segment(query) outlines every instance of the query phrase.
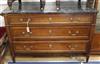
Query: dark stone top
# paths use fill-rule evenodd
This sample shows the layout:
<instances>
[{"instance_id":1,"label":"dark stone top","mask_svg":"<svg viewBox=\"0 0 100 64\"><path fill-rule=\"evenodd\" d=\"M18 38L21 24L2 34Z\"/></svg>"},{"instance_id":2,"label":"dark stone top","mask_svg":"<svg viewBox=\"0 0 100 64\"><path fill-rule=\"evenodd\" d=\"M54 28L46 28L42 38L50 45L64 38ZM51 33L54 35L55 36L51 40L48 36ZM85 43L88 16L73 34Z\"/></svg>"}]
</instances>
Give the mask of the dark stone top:
<instances>
[{"instance_id":1,"label":"dark stone top","mask_svg":"<svg viewBox=\"0 0 100 64\"><path fill-rule=\"evenodd\" d=\"M56 10L52 10L45 12L46 11L41 11L40 7L40 3L38 2L22 2L21 10L20 8L19 10L19 6L18 2L14 2L12 5L12 9L11 10L8 6L2 13L3 14L7 14L20 13L97 13L97 10L96 10L92 8L86 8L85 6L80 8L79 9L77 3L76 3L72 2L74 3L66 2L61 2L60 5L60 10L54 9ZM96 26L96 32L100 32L100 25L99 27L100 24L99 24L97 25ZM52 3L48 3L50 7L51 6L52 7L50 4Z\"/></svg>"},{"instance_id":2,"label":"dark stone top","mask_svg":"<svg viewBox=\"0 0 100 64\"><path fill-rule=\"evenodd\" d=\"M1 13L3 14L10 13L82 13L85 12L83 13L87 12L86 13L90 12L88 13L92 12L96 12L98 11L92 8L86 8L85 6L80 8L78 8L78 3L77 5L74 1L73 3L67 2L61 2L60 4L60 8L58 11L56 7L55 6L55 10L46 11L46 12L43 10L42 12L40 8L40 3L38 2L22 2L22 6L21 4L20 8L18 2L14 2L12 5L12 9L11 10L8 6L7 9L6 9ZM53 5L49 5L53 3L49 3L47 4L51 7L49 8L53 7Z\"/></svg>"}]
</instances>

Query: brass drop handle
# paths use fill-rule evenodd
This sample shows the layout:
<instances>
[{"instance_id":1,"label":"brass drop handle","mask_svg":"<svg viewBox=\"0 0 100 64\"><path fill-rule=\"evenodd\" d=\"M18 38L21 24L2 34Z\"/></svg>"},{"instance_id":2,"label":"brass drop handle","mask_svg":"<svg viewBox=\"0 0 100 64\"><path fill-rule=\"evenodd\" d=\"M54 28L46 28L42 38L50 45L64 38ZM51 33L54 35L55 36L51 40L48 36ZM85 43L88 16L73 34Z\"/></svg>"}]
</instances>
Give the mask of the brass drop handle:
<instances>
[{"instance_id":1,"label":"brass drop handle","mask_svg":"<svg viewBox=\"0 0 100 64\"><path fill-rule=\"evenodd\" d=\"M33 32L30 31L29 22L31 21L30 17L27 22L26 32L30 34Z\"/></svg>"},{"instance_id":2,"label":"brass drop handle","mask_svg":"<svg viewBox=\"0 0 100 64\"><path fill-rule=\"evenodd\" d=\"M52 44L47 45L50 47L48 48L52 48Z\"/></svg>"},{"instance_id":3,"label":"brass drop handle","mask_svg":"<svg viewBox=\"0 0 100 64\"><path fill-rule=\"evenodd\" d=\"M28 35L33 33L30 31L29 22L32 20L29 18L26 23L26 31L21 33L24 35Z\"/></svg>"}]
</instances>

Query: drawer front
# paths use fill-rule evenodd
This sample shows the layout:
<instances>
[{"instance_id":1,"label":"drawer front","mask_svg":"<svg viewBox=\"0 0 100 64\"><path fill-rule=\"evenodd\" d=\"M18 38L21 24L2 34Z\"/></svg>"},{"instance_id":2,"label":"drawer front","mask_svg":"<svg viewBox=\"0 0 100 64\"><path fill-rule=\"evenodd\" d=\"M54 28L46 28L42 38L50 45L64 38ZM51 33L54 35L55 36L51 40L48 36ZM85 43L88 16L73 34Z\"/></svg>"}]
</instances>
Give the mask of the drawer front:
<instances>
[{"instance_id":1,"label":"drawer front","mask_svg":"<svg viewBox=\"0 0 100 64\"><path fill-rule=\"evenodd\" d=\"M83 28L79 27L80 28L76 27L30 27L28 31L27 32L27 28L25 27L11 27L10 30L12 33L11 33L13 37L28 37L41 36L79 36L84 37L85 36L89 36L89 28L85 27L86 28L82 27ZM30 29L30 33L29 31Z\"/></svg>"},{"instance_id":2,"label":"drawer front","mask_svg":"<svg viewBox=\"0 0 100 64\"><path fill-rule=\"evenodd\" d=\"M9 23L12 24L24 24L25 25L29 20L30 24L37 24L44 23L42 24L47 23L60 23L58 22L63 23L91 23L92 21L92 16L89 14L69 14L71 15L67 14L66 15L64 14L26 14L28 15L22 14L23 15L19 14L21 15L15 14L16 15L11 16L13 15L9 15L8 20L9 18Z\"/></svg>"},{"instance_id":3,"label":"drawer front","mask_svg":"<svg viewBox=\"0 0 100 64\"><path fill-rule=\"evenodd\" d=\"M86 51L86 43L81 42L79 43L73 43L59 42L48 42L42 41L40 42L34 42L28 43L30 42L18 43L14 43L14 47L16 51L39 51L37 52L41 51L39 52L43 51L41 52L46 51L44 52L49 51L47 52L51 51L56 52L65 51L63 52L72 51L78 51L76 52L80 51L78 52L82 51Z\"/></svg>"},{"instance_id":4,"label":"drawer front","mask_svg":"<svg viewBox=\"0 0 100 64\"><path fill-rule=\"evenodd\" d=\"M100 33L96 33L94 36L93 42L92 45L92 49L91 47L92 51L100 51Z\"/></svg>"}]
</instances>

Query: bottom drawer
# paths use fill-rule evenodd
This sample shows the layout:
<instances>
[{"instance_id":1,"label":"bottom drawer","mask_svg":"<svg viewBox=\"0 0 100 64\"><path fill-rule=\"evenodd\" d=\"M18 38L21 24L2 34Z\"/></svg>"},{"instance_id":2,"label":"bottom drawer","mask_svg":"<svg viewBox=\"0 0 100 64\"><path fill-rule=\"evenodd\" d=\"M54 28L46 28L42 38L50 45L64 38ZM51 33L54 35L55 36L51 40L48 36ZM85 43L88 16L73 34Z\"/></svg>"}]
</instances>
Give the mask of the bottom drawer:
<instances>
[{"instance_id":1,"label":"bottom drawer","mask_svg":"<svg viewBox=\"0 0 100 64\"><path fill-rule=\"evenodd\" d=\"M41 43L37 42L39 43L14 43L14 47L15 51L21 51L28 52L26 51L33 52L75 52L73 51L78 52L84 52L86 49L86 43L62 43L64 42L60 43L62 42L58 43L54 42L50 43L46 42L48 43Z\"/></svg>"}]
</instances>

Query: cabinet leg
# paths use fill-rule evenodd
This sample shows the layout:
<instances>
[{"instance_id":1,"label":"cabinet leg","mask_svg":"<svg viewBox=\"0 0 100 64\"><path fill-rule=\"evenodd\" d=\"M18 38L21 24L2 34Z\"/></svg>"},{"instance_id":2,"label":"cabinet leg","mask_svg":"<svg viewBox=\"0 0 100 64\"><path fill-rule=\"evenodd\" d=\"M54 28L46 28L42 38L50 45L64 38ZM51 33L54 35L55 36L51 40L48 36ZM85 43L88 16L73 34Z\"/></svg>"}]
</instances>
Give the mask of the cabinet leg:
<instances>
[{"instance_id":1,"label":"cabinet leg","mask_svg":"<svg viewBox=\"0 0 100 64\"><path fill-rule=\"evenodd\" d=\"M16 63L15 59L15 55L14 52L10 51L11 56L13 63Z\"/></svg>"},{"instance_id":2,"label":"cabinet leg","mask_svg":"<svg viewBox=\"0 0 100 64\"><path fill-rule=\"evenodd\" d=\"M15 58L16 57L11 56L13 64L14 63L16 63Z\"/></svg>"},{"instance_id":3,"label":"cabinet leg","mask_svg":"<svg viewBox=\"0 0 100 64\"><path fill-rule=\"evenodd\" d=\"M87 56L86 58L86 62L87 64L89 60L89 56Z\"/></svg>"},{"instance_id":4,"label":"cabinet leg","mask_svg":"<svg viewBox=\"0 0 100 64\"><path fill-rule=\"evenodd\" d=\"M15 54L12 48L11 49L9 44L9 46L10 52L13 63L17 62L16 61L15 58Z\"/></svg>"}]
</instances>

